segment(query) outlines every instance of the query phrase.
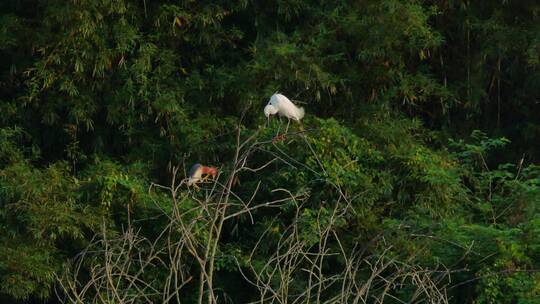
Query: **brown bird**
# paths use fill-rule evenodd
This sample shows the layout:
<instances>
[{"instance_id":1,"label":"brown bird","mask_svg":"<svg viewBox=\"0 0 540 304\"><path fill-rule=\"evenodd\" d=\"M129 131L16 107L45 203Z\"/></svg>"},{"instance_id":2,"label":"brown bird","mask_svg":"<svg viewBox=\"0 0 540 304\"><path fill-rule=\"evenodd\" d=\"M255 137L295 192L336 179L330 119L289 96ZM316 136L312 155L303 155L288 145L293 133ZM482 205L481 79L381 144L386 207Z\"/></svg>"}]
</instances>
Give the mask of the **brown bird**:
<instances>
[{"instance_id":1,"label":"brown bird","mask_svg":"<svg viewBox=\"0 0 540 304\"><path fill-rule=\"evenodd\" d=\"M218 173L218 172L217 168L213 167L205 166L198 163L195 163L191 168L189 173L189 177L187 183L188 186L193 186L197 187L197 183L201 181L206 182L211 175L213 179L215 179Z\"/></svg>"}]
</instances>

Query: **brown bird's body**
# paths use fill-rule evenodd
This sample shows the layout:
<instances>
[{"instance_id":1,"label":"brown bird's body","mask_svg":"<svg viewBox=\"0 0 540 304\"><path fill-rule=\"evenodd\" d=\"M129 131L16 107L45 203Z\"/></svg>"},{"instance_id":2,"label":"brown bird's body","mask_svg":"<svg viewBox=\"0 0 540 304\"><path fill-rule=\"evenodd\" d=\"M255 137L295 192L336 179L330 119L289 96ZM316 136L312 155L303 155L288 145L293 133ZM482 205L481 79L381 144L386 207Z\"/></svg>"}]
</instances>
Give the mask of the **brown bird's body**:
<instances>
[{"instance_id":1,"label":"brown bird's body","mask_svg":"<svg viewBox=\"0 0 540 304\"><path fill-rule=\"evenodd\" d=\"M198 163L197 163L192 166L192 167L189 173L189 175L187 183L188 186L196 186L196 183L200 182L201 180L204 181L208 180L208 179L211 175L214 180L217 175L218 171L217 172L217 168L213 167L205 166Z\"/></svg>"}]
</instances>

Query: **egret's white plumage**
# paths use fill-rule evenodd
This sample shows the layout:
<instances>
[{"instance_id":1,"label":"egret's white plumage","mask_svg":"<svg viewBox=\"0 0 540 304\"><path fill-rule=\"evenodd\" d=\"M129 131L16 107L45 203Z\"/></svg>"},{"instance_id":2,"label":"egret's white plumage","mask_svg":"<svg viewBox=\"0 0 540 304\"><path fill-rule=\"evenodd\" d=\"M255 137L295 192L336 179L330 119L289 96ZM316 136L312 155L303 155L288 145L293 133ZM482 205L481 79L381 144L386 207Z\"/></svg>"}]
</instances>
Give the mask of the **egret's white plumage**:
<instances>
[{"instance_id":1,"label":"egret's white plumage","mask_svg":"<svg viewBox=\"0 0 540 304\"><path fill-rule=\"evenodd\" d=\"M302 107L298 107L291 102L287 97L281 94L277 93L272 95L268 104L264 109L265 116L268 118L271 115L279 114L280 116L284 116L288 118L293 120L300 121L304 116L304 110Z\"/></svg>"}]
</instances>

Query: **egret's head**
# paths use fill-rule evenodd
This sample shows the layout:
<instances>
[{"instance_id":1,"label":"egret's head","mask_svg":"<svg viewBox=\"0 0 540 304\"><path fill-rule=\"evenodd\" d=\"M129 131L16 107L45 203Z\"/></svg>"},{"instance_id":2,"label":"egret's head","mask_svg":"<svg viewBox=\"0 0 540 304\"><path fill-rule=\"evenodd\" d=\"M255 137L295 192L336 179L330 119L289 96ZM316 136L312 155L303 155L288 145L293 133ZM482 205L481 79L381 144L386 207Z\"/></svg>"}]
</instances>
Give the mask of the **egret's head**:
<instances>
[{"instance_id":1,"label":"egret's head","mask_svg":"<svg viewBox=\"0 0 540 304\"><path fill-rule=\"evenodd\" d=\"M269 103L266 107L265 105L264 112L265 115L268 119L270 116L271 115L275 115L278 111L278 109L273 105Z\"/></svg>"}]
</instances>

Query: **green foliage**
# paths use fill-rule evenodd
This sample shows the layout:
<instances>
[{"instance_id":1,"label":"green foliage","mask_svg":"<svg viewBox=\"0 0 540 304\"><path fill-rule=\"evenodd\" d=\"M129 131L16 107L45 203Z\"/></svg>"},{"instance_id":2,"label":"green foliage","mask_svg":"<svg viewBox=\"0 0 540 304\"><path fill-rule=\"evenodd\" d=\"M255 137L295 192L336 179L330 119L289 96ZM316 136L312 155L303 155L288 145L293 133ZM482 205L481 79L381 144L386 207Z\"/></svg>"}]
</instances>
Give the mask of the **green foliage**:
<instances>
[{"instance_id":1,"label":"green foliage","mask_svg":"<svg viewBox=\"0 0 540 304\"><path fill-rule=\"evenodd\" d=\"M32 166L17 142L17 135L21 135L20 130L1 129L3 147L1 153L0 185L2 209L0 213L2 234L0 252L3 261L0 265L2 276L2 291L17 298L26 298L33 293L46 299L49 295L52 284L55 280L54 274L64 258L62 253L70 247L59 249L56 244L69 240L84 240L84 230L93 227L99 219L92 215L91 207L78 204L76 194L77 180L70 176L67 164L60 162L39 170Z\"/></svg>"},{"instance_id":2,"label":"green foliage","mask_svg":"<svg viewBox=\"0 0 540 304\"><path fill-rule=\"evenodd\" d=\"M16 0L0 3L0 265L0 298L10 301L53 300L57 273L97 236L119 235L128 224L136 223L141 236L153 241L168 224L167 216L178 210L193 222L196 243L210 240L209 223L199 220L201 192L178 191L183 203L179 206L166 190L150 191L151 184L170 185L170 167L181 164L185 172L195 161L219 167L222 183L231 171L236 142L235 129L240 120L241 141L254 134L259 146L247 159L257 172L241 171L229 213L242 211L240 197L268 202L288 195L297 197L274 208L260 208L226 223L216 249L216 285L227 299L238 303L252 301L254 291L242 285L241 269L251 263L262 269L283 235L292 235L288 228L297 220L305 252L316 252L324 225L342 234L343 243L329 242L329 248L360 249L370 258L387 254L427 269L454 269L441 281L454 303L537 303L539 297L540 219L540 126L537 115L540 110L540 9L536 1L445 1L393 0L349 2L283 1L236 1ZM271 94L279 90L307 110L301 126L292 121L288 138L272 143L273 137L285 125L273 117L267 126L261 110ZM157 286L165 281L158 265L146 275ZM322 267L326 270L342 269L344 260L329 258ZM295 277L293 292L304 292L306 275ZM191 295L181 299L195 302L196 286L187 285ZM407 300L413 292L405 287L395 294ZM348 210L334 222L333 211ZM264 235L255 255L249 252ZM195 270L196 261L184 262ZM276 155L280 160L265 166ZM369 274L361 272L359 282Z\"/></svg>"}]
</instances>

